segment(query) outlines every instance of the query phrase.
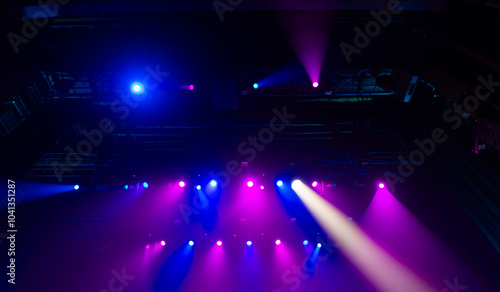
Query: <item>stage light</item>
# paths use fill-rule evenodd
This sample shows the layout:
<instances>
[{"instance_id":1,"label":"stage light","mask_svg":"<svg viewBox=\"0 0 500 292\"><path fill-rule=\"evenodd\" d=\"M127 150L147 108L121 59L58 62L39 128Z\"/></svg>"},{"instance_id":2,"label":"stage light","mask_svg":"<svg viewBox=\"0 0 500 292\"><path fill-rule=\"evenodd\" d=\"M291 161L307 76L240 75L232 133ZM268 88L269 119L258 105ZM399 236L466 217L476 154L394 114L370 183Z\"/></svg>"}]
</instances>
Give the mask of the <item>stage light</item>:
<instances>
[{"instance_id":1,"label":"stage light","mask_svg":"<svg viewBox=\"0 0 500 292\"><path fill-rule=\"evenodd\" d=\"M258 89L259 86L258 83L254 83L253 86L254 89Z\"/></svg>"},{"instance_id":2,"label":"stage light","mask_svg":"<svg viewBox=\"0 0 500 292\"><path fill-rule=\"evenodd\" d=\"M210 182L210 186L212 187L216 187L217 186L217 182L215 180L211 180Z\"/></svg>"},{"instance_id":3,"label":"stage light","mask_svg":"<svg viewBox=\"0 0 500 292\"><path fill-rule=\"evenodd\" d=\"M308 240L304 240L303 243L303 245L308 245L309 241L308 243Z\"/></svg>"},{"instance_id":4,"label":"stage light","mask_svg":"<svg viewBox=\"0 0 500 292\"><path fill-rule=\"evenodd\" d=\"M262 191L264 188L264 186L262 184L260 188Z\"/></svg>"},{"instance_id":5,"label":"stage light","mask_svg":"<svg viewBox=\"0 0 500 292\"><path fill-rule=\"evenodd\" d=\"M249 187L253 187L253 183L254 182L250 181L248 182L247 183L248 188Z\"/></svg>"},{"instance_id":6,"label":"stage light","mask_svg":"<svg viewBox=\"0 0 500 292\"><path fill-rule=\"evenodd\" d=\"M220 241L217 241L217 245L220 246L222 245L222 241L218 240Z\"/></svg>"},{"instance_id":7,"label":"stage light","mask_svg":"<svg viewBox=\"0 0 500 292\"><path fill-rule=\"evenodd\" d=\"M163 245L164 247L166 243L163 239L161 242L162 247Z\"/></svg>"},{"instance_id":8,"label":"stage light","mask_svg":"<svg viewBox=\"0 0 500 292\"><path fill-rule=\"evenodd\" d=\"M134 82L133 84L132 82L131 88L131 92L135 94L142 94L144 92L144 88L143 84L142 84L138 82Z\"/></svg>"},{"instance_id":9,"label":"stage light","mask_svg":"<svg viewBox=\"0 0 500 292\"><path fill-rule=\"evenodd\" d=\"M185 187L185 182L181 181L179 183L180 188L181 187Z\"/></svg>"},{"instance_id":10,"label":"stage light","mask_svg":"<svg viewBox=\"0 0 500 292\"><path fill-rule=\"evenodd\" d=\"M322 244L320 243L318 243L317 246L319 248L321 248Z\"/></svg>"},{"instance_id":11,"label":"stage light","mask_svg":"<svg viewBox=\"0 0 500 292\"><path fill-rule=\"evenodd\" d=\"M251 246L252 245L252 241L248 241L246 242L247 246Z\"/></svg>"},{"instance_id":12,"label":"stage light","mask_svg":"<svg viewBox=\"0 0 500 292\"><path fill-rule=\"evenodd\" d=\"M382 183L379 183L378 187L379 185L379 188L383 188L386 186Z\"/></svg>"},{"instance_id":13,"label":"stage light","mask_svg":"<svg viewBox=\"0 0 500 292\"><path fill-rule=\"evenodd\" d=\"M294 180L292 183L291 188L292 186L292 189L296 191L301 186L302 182L299 180Z\"/></svg>"},{"instance_id":14,"label":"stage light","mask_svg":"<svg viewBox=\"0 0 500 292\"><path fill-rule=\"evenodd\" d=\"M125 185L124 188L125 189L127 190L129 187L128 185Z\"/></svg>"},{"instance_id":15,"label":"stage light","mask_svg":"<svg viewBox=\"0 0 500 292\"><path fill-rule=\"evenodd\" d=\"M143 185L144 188L148 188L149 186L150 185L146 182L144 182Z\"/></svg>"},{"instance_id":16,"label":"stage light","mask_svg":"<svg viewBox=\"0 0 500 292\"><path fill-rule=\"evenodd\" d=\"M74 185L74 189L77 190L80 188L79 185Z\"/></svg>"},{"instance_id":17,"label":"stage light","mask_svg":"<svg viewBox=\"0 0 500 292\"><path fill-rule=\"evenodd\" d=\"M278 182L277 180L277 185L278 187L282 187L283 185L283 183L280 179Z\"/></svg>"},{"instance_id":18,"label":"stage light","mask_svg":"<svg viewBox=\"0 0 500 292\"><path fill-rule=\"evenodd\" d=\"M317 180L316 182L315 180L312 184L312 187L316 187L318 184Z\"/></svg>"},{"instance_id":19,"label":"stage light","mask_svg":"<svg viewBox=\"0 0 500 292\"><path fill-rule=\"evenodd\" d=\"M190 240L188 244L191 246L195 245L194 244L194 241L191 240L191 242Z\"/></svg>"},{"instance_id":20,"label":"stage light","mask_svg":"<svg viewBox=\"0 0 500 292\"><path fill-rule=\"evenodd\" d=\"M199 185L197 185L196 188L197 190L201 190L201 186Z\"/></svg>"},{"instance_id":21,"label":"stage light","mask_svg":"<svg viewBox=\"0 0 500 292\"><path fill-rule=\"evenodd\" d=\"M150 247L149 243L147 246L146 244L146 249L149 249Z\"/></svg>"},{"instance_id":22,"label":"stage light","mask_svg":"<svg viewBox=\"0 0 500 292\"><path fill-rule=\"evenodd\" d=\"M192 85L189 85L189 90L193 91L194 89L194 85L190 84Z\"/></svg>"},{"instance_id":23,"label":"stage light","mask_svg":"<svg viewBox=\"0 0 500 292\"><path fill-rule=\"evenodd\" d=\"M314 82L313 85L313 87L317 88L319 86L318 82Z\"/></svg>"},{"instance_id":24,"label":"stage light","mask_svg":"<svg viewBox=\"0 0 500 292\"><path fill-rule=\"evenodd\" d=\"M278 241L277 239L275 243L277 244L275 245L280 245L281 243L282 242L278 239Z\"/></svg>"}]
</instances>

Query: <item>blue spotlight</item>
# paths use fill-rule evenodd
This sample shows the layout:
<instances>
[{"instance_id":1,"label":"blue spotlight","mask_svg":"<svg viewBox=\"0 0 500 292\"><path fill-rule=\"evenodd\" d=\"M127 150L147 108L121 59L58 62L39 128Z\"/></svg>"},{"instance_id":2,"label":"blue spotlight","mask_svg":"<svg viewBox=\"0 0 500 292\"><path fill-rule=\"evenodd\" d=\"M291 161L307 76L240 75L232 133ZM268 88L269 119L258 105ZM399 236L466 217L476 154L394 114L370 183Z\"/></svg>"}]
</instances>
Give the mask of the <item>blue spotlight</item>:
<instances>
[{"instance_id":1,"label":"blue spotlight","mask_svg":"<svg viewBox=\"0 0 500 292\"><path fill-rule=\"evenodd\" d=\"M217 186L217 182L215 180L211 180L210 182L210 186L212 187L216 187Z\"/></svg>"},{"instance_id":2,"label":"blue spotlight","mask_svg":"<svg viewBox=\"0 0 500 292\"><path fill-rule=\"evenodd\" d=\"M142 94L144 92L144 88L143 84L138 82L134 82L133 84L132 82L131 88L131 92L135 94Z\"/></svg>"},{"instance_id":3,"label":"blue spotlight","mask_svg":"<svg viewBox=\"0 0 500 292\"><path fill-rule=\"evenodd\" d=\"M74 189L77 190L81 187L78 185L74 185Z\"/></svg>"},{"instance_id":4,"label":"blue spotlight","mask_svg":"<svg viewBox=\"0 0 500 292\"><path fill-rule=\"evenodd\" d=\"M191 246L195 245L194 244L194 241L190 240L188 244Z\"/></svg>"},{"instance_id":5,"label":"blue spotlight","mask_svg":"<svg viewBox=\"0 0 500 292\"><path fill-rule=\"evenodd\" d=\"M303 245L308 245L309 241L308 243L308 240L304 240L303 243Z\"/></svg>"},{"instance_id":6,"label":"blue spotlight","mask_svg":"<svg viewBox=\"0 0 500 292\"><path fill-rule=\"evenodd\" d=\"M128 185L125 185L124 188L125 189L127 190L129 187Z\"/></svg>"},{"instance_id":7,"label":"blue spotlight","mask_svg":"<svg viewBox=\"0 0 500 292\"><path fill-rule=\"evenodd\" d=\"M319 248L321 248L322 244L320 243L318 243L317 246Z\"/></svg>"},{"instance_id":8,"label":"blue spotlight","mask_svg":"<svg viewBox=\"0 0 500 292\"><path fill-rule=\"evenodd\" d=\"M258 83L254 83L253 86L254 89L258 89L259 86Z\"/></svg>"},{"instance_id":9,"label":"blue spotlight","mask_svg":"<svg viewBox=\"0 0 500 292\"><path fill-rule=\"evenodd\" d=\"M278 182L277 180L277 185L278 187L282 187L283 185L283 183L280 179Z\"/></svg>"},{"instance_id":10,"label":"blue spotlight","mask_svg":"<svg viewBox=\"0 0 500 292\"><path fill-rule=\"evenodd\" d=\"M146 182L144 182L143 185L144 188L148 188L149 186L150 185Z\"/></svg>"},{"instance_id":11,"label":"blue spotlight","mask_svg":"<svg viewBox=\"0 0 500 292\"><path fill-rule=\"evenodd\" d=\"M196 188L197 190L201 190L201 186L199 185L197 185Z\"/></svg>"},{"instance_id":12,"label":"blue spotlight","mask_svg":"<svg viewBox=\"0 0 500 292\"><path fill-rule=\"evenodd\" d=\"M251 246L252 245L252 241L248 241L246 242L247 246Z\"/></svg>"}]
</instances>

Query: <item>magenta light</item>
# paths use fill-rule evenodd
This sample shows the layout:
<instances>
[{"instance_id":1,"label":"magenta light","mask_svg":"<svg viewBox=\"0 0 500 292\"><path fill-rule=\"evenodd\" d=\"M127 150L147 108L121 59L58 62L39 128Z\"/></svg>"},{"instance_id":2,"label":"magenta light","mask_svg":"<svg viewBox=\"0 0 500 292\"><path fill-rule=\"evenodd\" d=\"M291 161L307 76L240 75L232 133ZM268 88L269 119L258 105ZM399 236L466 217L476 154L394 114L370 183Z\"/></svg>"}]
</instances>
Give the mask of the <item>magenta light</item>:
<instances>
[{"instance_id":1,"label":"magenta light","mask_svg":"<svg viewBox=\"0 0 500 292\"><path fill-rule=\"evenodd\" d=\"M189 90L192 90L190 91L194 90L194 85L190 84L192 85L189 85Z\"/></svg>"},{"instance_id":2,"label":"magenta light","mask_svg":"<svg viewBox=\"0 0 500 292\"><path fill-rule=\"evenodd\" d=\"M248 182L247 183L248 188L249 187L253 187L253 183L254 182L250 181Z\"/></svg>"},{"instance_id":3,"label":"magenta light","mask_svg":"<svg viewBox=\"0 0 500 292\"><path fill-rule=\"evenodd\" d=\"M260 188L262 191L264 188L264 186L262 184Z\"/></svg>"},{"instance_id":4,"label":"magenta light","mask_svg":"<svg viewBox=\"0 0 500 292\"><path fill-rule=\"evenodd\" d=\"M146 244L146 249L149 249L150 247L149 243L147 246Z\"/></svg>"},{"instance_id":5,"label":"magenta light","mask_svg":"<svg viewBox=\"0 0 500 292\"><path fill-rule=\"evenodd\" d=\"M314 82L313 84L313 88L314 86L315 88L319 86L318 82Z\"/></svg>"},{"instance_id":6,"label":"magenta light","mask_svg":"<svg viewBox=\"0 0 500 292\"><path fill-rule=\"evenodd\" d=\"M315 180L312 184L312 187L316 187L318 184L317 180L316 182Z\"/></svg>"},{"instance_id":7,"label":"magenta light","mask_svg":"<svg viewBox=\"0 0 500 292\"><path fill-rule=\"evenodd\" d=\"M222 241L218 240L220 241L217 241L217 245L220 246L222 245Z\"/></svg>"},{"instance_id":8,"label":"magenta light","mask_svg":"<svg viewBox=\"0 0 500 292\"><path fill-rule=\"evenodd\" d=\"M379 188L383 188L386 186L382 183L379 183Z\"/></svg>"},{"instance_id":9,"label":"magenta light","mask_svg":"<svg viewBox=\"0 0 500 292\"><path fill-rule=\"evenodd\" d=\"M278 241L277 239L275 243L277 244L275 245L280 245L281 243L282 242L278 239Z\"/></svg>"},{"instance_id":10,"label":"magenta light","mask_svg":"<svg viewBox=\"0 0 500 292\"><path fill-rule=\"evenodd\" d=\"M162 240L161 243L162 246L166 246L164 245L166 244L164 240Z\"/></svg>"},{"instance_id":11,"label":"magenta light","mask_svg":"<svg viewBox=\"0 0 500 292\"><path fill-rule=\"evenodd\" d=\"M185 182L181 181L179 183L180 188L181 187L185 187Z\"/></svg>"}]
</instances>

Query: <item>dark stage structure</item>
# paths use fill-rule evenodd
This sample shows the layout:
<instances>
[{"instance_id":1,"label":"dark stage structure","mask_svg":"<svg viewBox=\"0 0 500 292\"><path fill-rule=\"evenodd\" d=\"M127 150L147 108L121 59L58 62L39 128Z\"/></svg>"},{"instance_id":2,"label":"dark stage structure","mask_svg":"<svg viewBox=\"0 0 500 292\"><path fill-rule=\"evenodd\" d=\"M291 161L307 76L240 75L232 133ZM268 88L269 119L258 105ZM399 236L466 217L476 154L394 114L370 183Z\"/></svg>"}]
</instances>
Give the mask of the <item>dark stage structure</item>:
<instances>
[{"instance_id":1,"label":"dark stage structure","mask_svg":"<svg viewBox=\"0 0 500 292\"><path fill-rule=\"evenodd\" d=\"M0 233L1 291L123 292L168 291L191 292L320 292L340 291L419 292L500 291L500 43L496 32L500 25L500 1L387 0L207 0L48 0L2 1L0 93L1 228Z\"/></svg>"}]
</instances>

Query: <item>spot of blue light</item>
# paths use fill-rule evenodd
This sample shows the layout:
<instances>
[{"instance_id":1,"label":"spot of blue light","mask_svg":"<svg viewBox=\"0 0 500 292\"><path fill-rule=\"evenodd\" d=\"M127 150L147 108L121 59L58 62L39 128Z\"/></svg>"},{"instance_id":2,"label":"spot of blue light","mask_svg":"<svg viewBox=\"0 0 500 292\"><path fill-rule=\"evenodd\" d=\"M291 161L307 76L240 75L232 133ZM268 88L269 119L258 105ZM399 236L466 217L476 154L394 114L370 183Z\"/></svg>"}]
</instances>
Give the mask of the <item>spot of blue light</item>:
<instances>
[{"instance_id":1,"label":"spot of blue light","mask_svg":"<svg viewBox=\"0 0 500 292\"><path fill-rule=\"evenodd\" d=\"M210 186L212 187L216 187L217 186L217 182L215 180L211 180L210 182Z\"/></svg>"},{"instance_id":2,"label":"spot of blue light","mask_svg":"<svg viewBox=\"0 0 500 292\"><path fill-rule=\"evenodd\" d=\"M258 83L254 83L253 86L254 89L258 89L259 86Z\"/></svg>"},{"instance_id":3,"label":"spot of blue light","mask_svg":"<svg viewBox=\"0 0 500 292\"><path fill-rule=\"evenodd\" d=\"M146 182L144 182L143 185L144 188L148 188L149 186L150 185Z\"/></svg>"},{"instance_id":4,"label":"spot of blue light","mask_svg":"<svg viewBox=\"0 0 500 292\"><path fill-rule=\"evenodd\" d=\"M246 245L247 243L247 246L251 246L252 245L252 241L247 241Z\"/></svg>"},{"instance_id":5,"label":"spot of blue light","mask_svg":"<svg viewBox=\"0 0 500 292\"><path fill-rule=\"evenodd\" d=\"M190 240L188 244L191 246L195 245L194 244L194 241L191 240L191 242Z\"/></svg>"},{"instance_id":6,"label":"spot of blue light","mask_svg":"<svg viewBox=\"0 0 500 292\"><path fill-rule=\"evenodd\" d=\"M318 243L317 246L319 248L321 248L322 244L320 243Z\"/></svg>"},{"instance_id":7,"label":"spot of blue light","mask_svg":"<svg viewBox=\"0 0 500 292\"><path fill-rule=\"evenodd\" d=\"M125 185L124 188L125 189L127 190L129 187L128 185Z\"/></svg>"},{"instance_id":8,"label":"spot of blue light","mask_svg":"<svg viewBox=\"0 0 500 292\"><path fill-rule=\"evenodd\" d=\"M74 188L76 190L78 190L80 188L79 185L75 185Z\"/></svg>"},{"instance_id":9,"label":"spot of blue light","mask_svg":"<svg viewBox=\"0 0 500 292\"><path fill-rule=\"evenodd\" d=\"M309 241L308 243L308 240L304 240L303 243L303 245L308 245Z\"/></svg>"},{"instance_id":10,"label":"spot of blue light","mask_svg":"<svg viewBox=\"0 0 500 292\"><path fill-rule=\"evenodd\" d=\"M199 185L197 185L196 188L197 190L201 190L201 186Z\"/></svg>"},{"instance_id":11,"label":"spot of blue light","mask_svg":"<svg viewBox=\"0 0 500 292\"><path fill-rule=\"evenodd\" d=\"M133 84L132 82L131 88L131 92L135 94L142 94L144 92L144 88L143 84L142 84L138 82L134 82Z\"/></svg>"},{"instance_id":12,"label":"spot of blue light","mask_svg":"<svg viewBox=\"0 0 500 292\"><path fill-rule=\"evenodd\" d=\"M277 182L277 186L279 187L283 186L283 182L280 180L278 181Z\"/></svg>"}]
</instances>

